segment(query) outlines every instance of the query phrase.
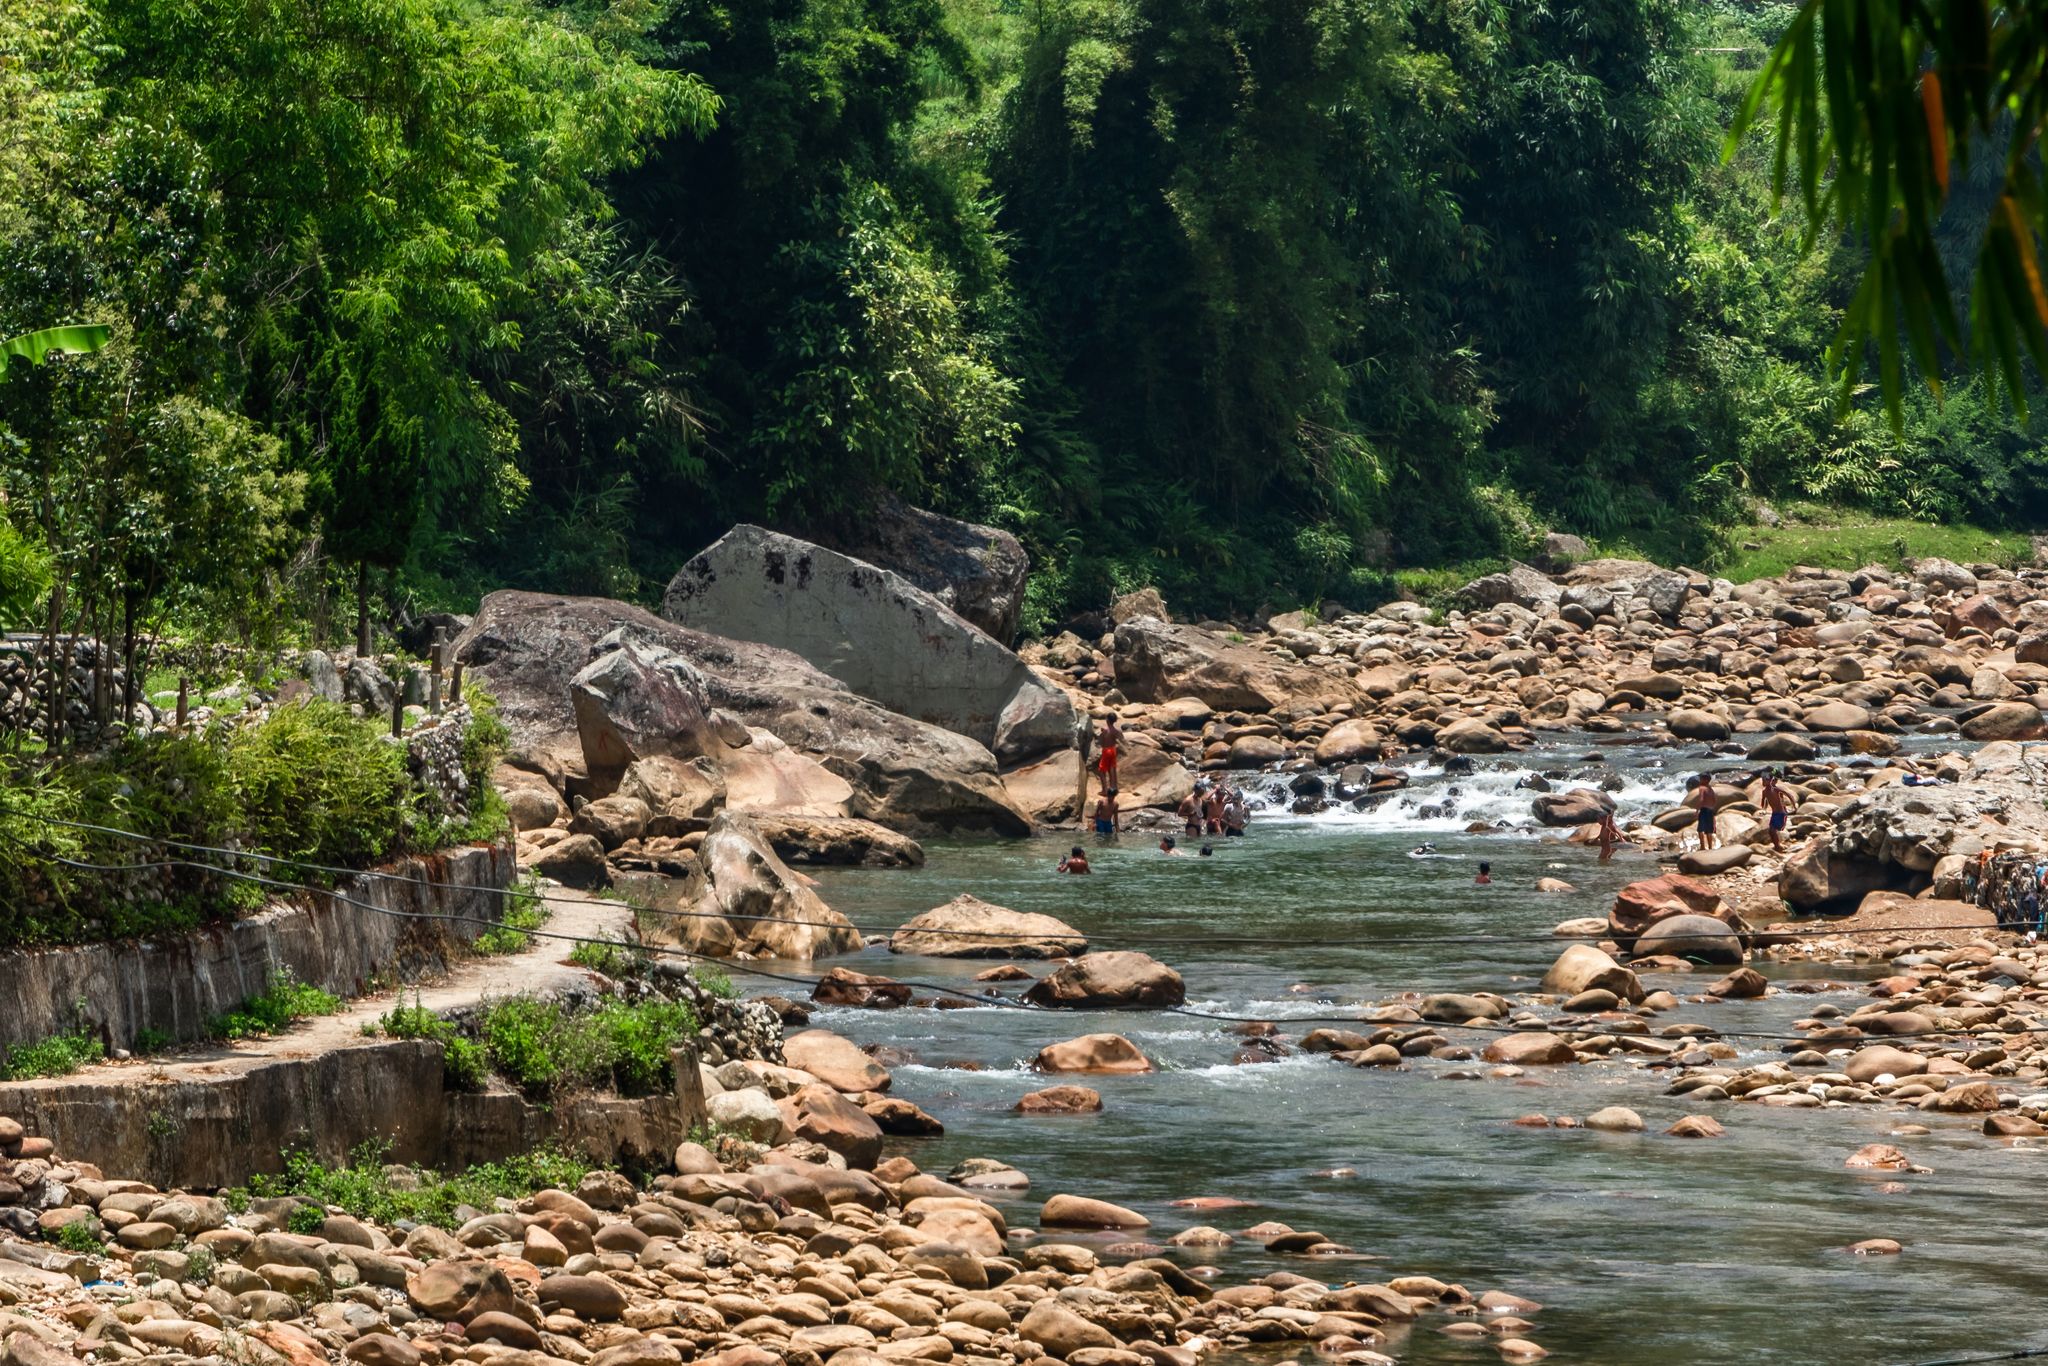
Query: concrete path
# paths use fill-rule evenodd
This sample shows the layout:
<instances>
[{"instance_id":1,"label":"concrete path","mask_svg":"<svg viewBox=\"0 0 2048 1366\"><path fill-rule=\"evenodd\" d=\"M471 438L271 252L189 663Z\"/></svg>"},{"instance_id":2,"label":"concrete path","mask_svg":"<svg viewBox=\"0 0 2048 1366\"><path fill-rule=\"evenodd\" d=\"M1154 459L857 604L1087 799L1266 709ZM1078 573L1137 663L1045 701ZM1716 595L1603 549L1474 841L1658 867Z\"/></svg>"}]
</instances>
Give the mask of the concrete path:
<instances>
[{"instance_id":1,"label":"concrete path","mask_svg":"<svg viewBox=\"0 0 2048 1366\"><path fill-rule=\"evenodd\" d=\"M349 1001L338 1014L302 1020L282 1034L230 1043L189 1045L165 1054L94 1065L64 1077L6 1083L11 1087L143 1084L230 1078L275 1061L296 1060L379 1042L383 1036L364 1033L396 1005L417 1003L438 1013L503 997L540 994L590 980L589 972L566 961L576 945L560 939L535 937L521 953L467 959L438 979L375 992ZM548 887L544 932L586 938L622 938L634 912L628 904L568 888Z\"/></svg>"}]
</instances>

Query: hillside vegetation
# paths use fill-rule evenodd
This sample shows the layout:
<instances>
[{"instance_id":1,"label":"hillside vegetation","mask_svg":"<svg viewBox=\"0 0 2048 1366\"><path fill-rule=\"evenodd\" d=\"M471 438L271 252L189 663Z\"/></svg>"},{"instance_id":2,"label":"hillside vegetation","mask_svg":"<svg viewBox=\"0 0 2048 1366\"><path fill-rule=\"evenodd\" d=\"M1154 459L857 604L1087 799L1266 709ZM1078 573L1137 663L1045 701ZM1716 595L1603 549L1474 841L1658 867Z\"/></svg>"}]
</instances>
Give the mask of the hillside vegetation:
<instances>
[{"instance_id":1,"label":"hillside vegetation","mask_svg":"<svg viewBox=\"0 0 2048 1366\"><path fill-rule=\"evenodd\" d=\"M1441 0L281 0L23 0L1 14L0 335L74 319L112 325L105 350L11 367L0 381L0 616L9 625L142 636L169 619L242 636L347 634L358 606L463 606L494 585L651 597L679 561L738 519L818 531L860 516L878 488L1018 531L1035 557L1027 630L1148 581L1196 611L1385 597L1395 570L1517 554L1551 526L1617 550L1717 565L1737 558L1753 499L1799 499L1889 518L2026 528L2048 507L2041 441L1969 379L1909 404L1895 431L1865 394L1838 408L1823 356L1860 265L1854 244L1810 254L1771 206L1767 145L1722 158L1723 133L1788 5L1630 0L1545 5ZM1960 169L1947 218L1966 244L1989 196Z\"/></svg>"}]
</instances>

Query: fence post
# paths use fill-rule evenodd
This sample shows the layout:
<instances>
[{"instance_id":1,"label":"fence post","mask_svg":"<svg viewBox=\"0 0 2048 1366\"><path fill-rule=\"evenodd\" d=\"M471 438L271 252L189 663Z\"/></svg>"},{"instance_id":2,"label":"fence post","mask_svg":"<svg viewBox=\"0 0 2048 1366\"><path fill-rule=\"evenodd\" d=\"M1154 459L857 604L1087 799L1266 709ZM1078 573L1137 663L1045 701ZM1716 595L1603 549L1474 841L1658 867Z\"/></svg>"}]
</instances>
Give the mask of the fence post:
<instances>
[{"instance_id":1,"label":"fence post","mask_svg":"<svg viewBox=\"0 0 2048 1366\"><path fill-rule=\"evenodd\" d=\"M189 679L181 674L178 680L178 689L176 705L175 724L176 729L181 732L187 727L189 711Z\"/></svg>"},{"instance_id":2,"label":"fence post","mask_svg":"<svg viewBox=\"0 0 2048 1366\"><path fill-rule=\"evenodd\" d=\"M391 719L391 733L393 737L402 737L403 731L404 713L403 686L394 679Z\"/></svg>"},{"instance_id":3,"label":"fence post","mask_svg":"<svg viewBox=\"0 0 2048 1366\"><path fill-rule=\"evenodd\" d=\"M431 714L439 714L442 709L442 675L445 647L445 639L441 628L436 628L430 655L429 709Z\"/></svg>"},{"instance_id":4,"label":"fence post","mask_svg":"<svg viewBox=\"0 0 2048 1366\"><path fill-rule=\"evenodd\" d=\"M452 665L449 698L449 705L454 706L460 706L462 698L462 690L464 671L464 662L458 658Z\"/></svg>"},{"instance_id":5,"label":"fence post","mask_svg":"<svg viewBox=\"0 0 2048 1366\"><path fill-rule=\"evenodd\" d=\"M1074 735L1077 752L1077 797L1075 811L1075 820L1085 825L1087 817L1087 807L1089 772L1089 757L1095 734L1095 726L1093 716L1084 713L1076 722Z\"/></svg>"}]
</instances>

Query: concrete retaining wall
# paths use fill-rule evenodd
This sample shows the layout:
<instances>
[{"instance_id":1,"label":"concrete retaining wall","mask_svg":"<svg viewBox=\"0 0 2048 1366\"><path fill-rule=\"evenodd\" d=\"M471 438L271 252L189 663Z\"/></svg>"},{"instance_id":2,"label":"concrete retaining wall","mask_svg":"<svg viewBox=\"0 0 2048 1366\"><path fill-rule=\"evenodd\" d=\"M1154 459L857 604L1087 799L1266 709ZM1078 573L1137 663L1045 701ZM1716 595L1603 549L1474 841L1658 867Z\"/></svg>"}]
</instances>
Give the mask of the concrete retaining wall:
<instances>
[{"instance_id":1,"label":"concrete retaining wall","mask_svg":"<svg viewBox=\"0 0 2048 1366\"><path fill-rule=\"evenodd\" d=\"M0 1047L30 1042L86 1025L100 1033L109 1047L129 1047L144 1027L184 1042L204 1037L207 1021L263 989L281 971L338 995L354 996L380 981L399 981L445 969L454 954L500 918L515 869L510 845L468 847L398 862L380 871L452 885L435 888L381 877L349 877L335 889L347 902L319 892L235 922L159 939L0 953ZM456 917L447 921L405 919L382 911Z\"/></svg>"},{"instance_id":2,"label":"concrete retaining wall","mask_svg":"<svg viewBox=\"0 0 2048 1366\"><path fill-rule=\"evenodd\" d=\"M445 1090L440 1043L386 1040L299 1059L267 1060L236 1073L202 1079L96 1081L67 1079L0 1085L0 1114L18 1119L31 1134L50 1138L63 1159L93 1163L110 1176L146 1180L158 1186L208 1189L243 1183L254 1173L280 1171L287 1152L307 1151L336 1166L366 1140L388 1140L389 1159L448 1171L552 1143L600 1162L652 1167L667 1164L677 1144L707 1120L695 1047L686 1045L673 1051L677 1085L672 1093L636 1100L592 1096L539 1107L508 1091L469 1094Z\"/></svg>"}]
</instances>

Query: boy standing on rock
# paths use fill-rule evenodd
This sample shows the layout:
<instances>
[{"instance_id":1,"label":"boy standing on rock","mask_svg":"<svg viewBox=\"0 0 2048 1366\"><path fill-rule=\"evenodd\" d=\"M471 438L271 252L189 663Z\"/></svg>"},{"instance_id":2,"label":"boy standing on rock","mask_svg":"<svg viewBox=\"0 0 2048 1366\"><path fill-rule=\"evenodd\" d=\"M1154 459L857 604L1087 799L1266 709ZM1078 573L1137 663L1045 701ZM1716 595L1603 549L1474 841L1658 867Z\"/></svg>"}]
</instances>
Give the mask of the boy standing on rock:
<instances>
[{"instance_id":1,"label":"boy standing on rock","mask_svg":"<svg viewBox=\"0 0 2048 1366\"><path fill-rule=\"evenodd\" d=\"M1698 816L1697 827L1700 849L1704 851L1713 848L1716 836L1715 826L1718 804L1718 797L1714 789L1710 775L1703 774L1699 777L1696 791Z\"/></svg>"},{"instance_id":2,"label":"boy standing on rock","mask_svg":"<svg viewBox=\"0 0 2048 1366\"><path fill-rule=\"evenodd\" d=\"M1112 715L1105 720L1100 736L1100 749L1097 767L1105 793L1113 795L1119 792L1118 768L1121 733L1116 717Z\"/></svg>"},{"instance_id":3,"label":"boy standing on rock","mask_svg":"<svg viewBox=\"0 0 2048 1366\"><path fill-rule=\"evenodd\" d=\"M1776 773L1767 770L1763 776L1761 793L1764 805L1769 814L1769 831L1774 852L1782 852L1784 847L1782 836L1787 824L1790 807L1789 796L1780 785Z\"/></svg>"}]
</instances>

